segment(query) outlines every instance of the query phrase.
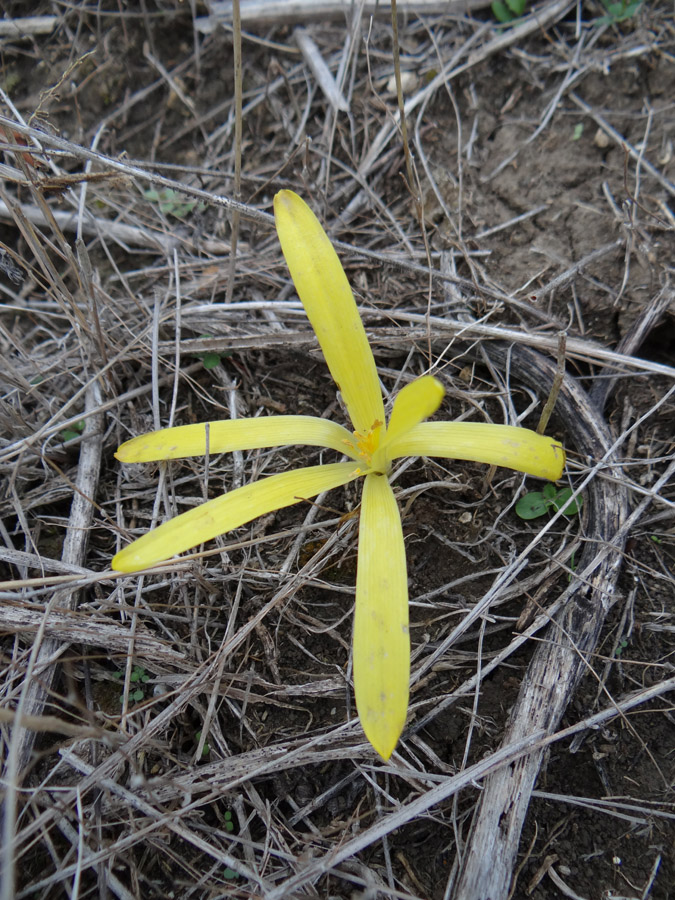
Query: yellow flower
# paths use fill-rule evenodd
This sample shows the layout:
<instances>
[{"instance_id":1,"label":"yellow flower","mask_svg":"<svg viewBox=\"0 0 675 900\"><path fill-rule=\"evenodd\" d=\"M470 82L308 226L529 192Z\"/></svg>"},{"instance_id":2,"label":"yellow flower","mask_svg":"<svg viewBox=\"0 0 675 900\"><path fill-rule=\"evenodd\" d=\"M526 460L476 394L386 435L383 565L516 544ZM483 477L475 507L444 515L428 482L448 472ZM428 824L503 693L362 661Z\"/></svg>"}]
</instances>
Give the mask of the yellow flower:
<instances>
[{"instance_id":1,"label":"yellow flower","mask_svg":"<svg viewBox=\"0 0 675 900\"><path fill-rule=\"evenodd\" d=\"M129 573L151 566L271 511L285 507L362 477L364 481L361 505L353 648L354 687L359 718L369 742L385 760L391 756L404 726L408 704L410 653L406 559L400 514L388 477L393 459L411 455L464 459L506 467L553 481L562 475L565 457L561 444L524 428L480 423L424 421L438 409L445 391L437 379L426 375L407 385L397 395L387 424L375 362L348 281L333 247L312 211L297 194L285 189L275 196L274 207L277 231L290 273L351 419L353 433L334 422L310 416L278 416L175 427L140 436L122 444L116 455L122 462L143 462L196 456L211 453L298 444L327 447L349 457L351 461L314 466L273 475L237 489L182 514L143 535L113 557L112 568Z\"/></svg>"}]
</instances>

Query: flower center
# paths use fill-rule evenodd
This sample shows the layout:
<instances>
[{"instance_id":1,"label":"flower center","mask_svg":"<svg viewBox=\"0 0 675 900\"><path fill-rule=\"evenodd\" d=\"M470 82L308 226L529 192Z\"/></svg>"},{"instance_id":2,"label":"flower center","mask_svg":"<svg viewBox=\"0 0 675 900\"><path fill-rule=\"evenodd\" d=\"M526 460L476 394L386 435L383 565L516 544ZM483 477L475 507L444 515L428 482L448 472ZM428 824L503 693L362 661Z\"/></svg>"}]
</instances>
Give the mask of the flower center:
<instances>
[{"instance_id":1,"label":"flower center","mask_svg":"<svg viewBox=\"0 0 675 900\"><path fill-rule=\"evenodd\" d=\"M365 465L366 469L380 472L384 474L387 468L386 462L382 453L378 452L382 433L383 423L376 419L367 433L354 432L354 440L347 442L352 449L355 450Z\"/></svg>"}]
</instances>

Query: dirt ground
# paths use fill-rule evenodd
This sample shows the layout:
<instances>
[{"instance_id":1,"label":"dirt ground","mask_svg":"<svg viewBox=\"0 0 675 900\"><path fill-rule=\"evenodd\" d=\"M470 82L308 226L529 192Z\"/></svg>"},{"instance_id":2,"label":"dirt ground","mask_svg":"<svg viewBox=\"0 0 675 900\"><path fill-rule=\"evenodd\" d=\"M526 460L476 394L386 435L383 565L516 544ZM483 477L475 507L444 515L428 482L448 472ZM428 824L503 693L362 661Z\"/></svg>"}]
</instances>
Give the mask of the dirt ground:
<instances>
[{"instance_id":1,"label":"dirt ground","mask_svg":"<svg viewBox=\"0 0 675 900\"><path fill-rule=\"evenodd\" d=\"M546 749L506 883L510 898L664 899L675 895L674 681L675 583L675 292L672 286L675 239L675 27L672 2L656 0L612 20L601 2L543 2L521 21L500 27L484 3L429 5L412 13L399 1L398 42L415 184L409 184L394 83L394 37L390 15L336 4L327 17L303 12L301 24L335 78L346 108L334 109L297 44L296 23L279 3L253 22L243 7L241 187L236 186L233 21L214 19L199 0L93 4L8 1L0 26L28 15L50 17L39 34L0 32L0 335L1 361L0 719L3 813L0 898L472 898L460 879L471 854L484 778L506 766L496 756L537 646L553 640L546 613L573 588L578 559L591 542L614 547L618 562L597 644ZM120 576L109 568L115 552L154 523L250 480L327 458L327 451L296 447L123 467L112 455L122 441L153 428L233 417L301 413L344 420L336 392L288 275L269 214L274 193L285 186L304 196L336 243L366 323L386 394L428 370L438 375L448 391L438 416L536 426L546 395L519 377L516 348L527 345L555 360L561 331L567 333L566 374L592 395L620 468L612 471L576 442L569 413L555 410L548 430L568 449L567 485L605 478L628 498L628 525L598 542L591 499L579 515L523 521L515 512L516 499L541 484L505 469L449 460L414 459L395 479L407 550L412 644L411 704L406 730L391 761L384 763L363 738L352 697L351 652L359 494L353 485L264 517L148 575ZM233 197L243 203L232 260ZM484 868L506 864L484 844ZM513 368L497 354L497 346L513 349ZM485 609L478 604L508 575Z\"/></svg>"}]
</instances>

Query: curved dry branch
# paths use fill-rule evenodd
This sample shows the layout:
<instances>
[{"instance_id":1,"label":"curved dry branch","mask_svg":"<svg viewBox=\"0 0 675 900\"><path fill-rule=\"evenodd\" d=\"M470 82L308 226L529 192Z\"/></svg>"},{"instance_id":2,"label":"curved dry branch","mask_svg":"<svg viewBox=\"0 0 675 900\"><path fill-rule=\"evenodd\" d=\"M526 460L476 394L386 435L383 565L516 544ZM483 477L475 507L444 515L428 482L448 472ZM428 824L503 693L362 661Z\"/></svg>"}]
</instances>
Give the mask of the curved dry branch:
<instances>
[{"instance_id":1,"label":"curved dry branch","mask_svg":"<svg viewBox=\"0 0 675 900\"><path fill-rule=\"evenodd\" d=\"M505 748L532 733L554 733L589 663L607 613L616 599L616 587L625 536L621 526L628 513L628 493L621 479L621 472L613 438L602 415L576 380L566 375L558 402L558 412L579 455L593 461L605 459L604 472L591 480L587 489L586 540L568 601L551 622L546 640L540 642L527 670L501 746ZM537 749L486 778L454 894L467 900L489 897L494 900L508 897L521 832L532 792L543 760L544 749ZM512 373L537 390L553 381L554 363L527 347L503 349L491 346L489 354L505 362L508 353Z\"/></svg>"}]
</instances>

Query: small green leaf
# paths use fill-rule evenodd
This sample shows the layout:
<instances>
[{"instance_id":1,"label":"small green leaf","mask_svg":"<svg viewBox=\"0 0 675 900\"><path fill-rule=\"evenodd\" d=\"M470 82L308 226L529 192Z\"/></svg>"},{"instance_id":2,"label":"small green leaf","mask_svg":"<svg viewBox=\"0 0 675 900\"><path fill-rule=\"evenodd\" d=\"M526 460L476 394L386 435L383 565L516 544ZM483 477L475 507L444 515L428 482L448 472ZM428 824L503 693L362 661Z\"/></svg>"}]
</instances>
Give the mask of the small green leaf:
<instances>
[{"instance_id":1,"label":"small green leaf","mask_svg":"<svg viewBox=\"0 0 675 900\"><path fill-rule=\"evenodd\" d=\"M205 208L204 204L194 199L186 199L178 192L170 188L167 188L160 191L154 189L150 189L144 192L144 197L151 202L158 202L161 211L168 215L172 215L177 218L183 218L196 208L201 211Z\"/></svg>"},{"instance_id":2,"label":"small green leaf","mask_svg":"<svg viewBox=\"0 0 675 900\"><path fill-rule=\"evenodd\" d=\"M221 363L221 357L218 353L214 352L205 352L202 358L202 361L205 369L209 370L214 368Z\"/></svg>"},{"instance_id":3,"label":"small green leaf","mask_svg":"<svg viewBox=\"0 0 675 900\"><path fill-rule=\"evenodd\" d=\"M227 879L234 879L239 877L239 873L232 869L228 867L223 871L223 877Z\"/></svg>"},{"instance_id":4,"label":"small green leaf","mask_svg":"<svg viewBox=\"0 0 675 900\"><path fill-rule=\"evenodd\" d=\"M501 24L509 24L522 15L527 5L528 0L493 0L491 7L494 16Z\"/></svg>"},{"instance_id":5,"label":"small green leaf","mask_svg":"<svg viewBox=\"0 0 675 900\"><path fill-rule=\"evenodd\" d=\"M202 360L204 367L208 370L213 369L222 362L223 358L228 358L232 355L230 351L217 352L215 351L205 351L204 353L195 353L195 358ZM205 340L213 338L213 335L209 334L201 334L198 340Z\"/></svg>"},{"instance_id":6,"label":"small green leaf","mask_svg":"<svg viewBox=\"0 0 675 900\"><path fill-rule=\"evenodd\" d=\"M584 123L577 123L574 128L572 137L572 141L579 141L583 133L584 127Z\"/></svg>"},{"instance_id":7,"label":"small green leaf","mask_svg":"<svg viewBox=\"0 0 675 900\"><path fill-rule=\"evenodd\" d=\"M583 497L579 496L572 500L568 499L573 495L573 489L568 487L558 491L553 501L553 505L556 510L562 510L563 514L567 516L575 515L579 513L583 505Z\"/></svg>"},{"instance_id":8,"label":"small green leaf","mask_svg":"<svg viewBox=\"0 0 675 900\"><path fill-rule=\"evenodd\" d=\"M530 492L519 499L515 508L516 513L521 519L528 520L538 518L546 514L550 505L550 501L540 492Z\"/></svg>"},{"instance_id":9,"label":"small green leaf","mask_svg":"<svg viewBox=\"0 0 675 900\"><path fill-rule=\"evenodd\" d=\"M500 0L494 0L491 4L491 9L494 16L500 23L507 24L512 21L513 15L508 8L505 3Z\"/></svg>"},{"instance_id":10,"label":"small green leaf","mask_svg":"<svg viewBox=\"0 0 675 900\"><path fill-rule=\"evenodd\" d=\"M520 498L515 507L516 514L521 518L526 520L538 518L553 510L558 511L562 510L563 514L569 516L577 514L583 505L583 500L581 496L571 500L573 489L568 487L558 490L553 483L547 483L540 492L531 492Z\"/></svg>"},{"instance_id":11,"label":"small green leaf","mask_svg":"<svg viewBox=\"0 0 675 900\"><path fill-rule=\"evenodd\" d=\"M81 436L81 435L84 430L85 425L84 421L78 421L62 431L60 435L64 442Z\"/></svg>"},{"instance_id":12,"label":"small green leaf","mask_svg":"<svg viewBox=\"0 0 675 900\"><path fill-rule=\"evenodd\" d=\"M210 746L207 741L205 741L202 748L202 757L206 757L210 752ZM201 730L196 732L195 736L196 740L198 746L201 739L202 732ZM227 813L225 813L225 817L227 820Z\"/></svg>"},{"instance_id":13,"label":"small green leaf","mask_svg":"<svg viewBox=\"0 0 675 900\"><path fill-rule=\"evenodd\" d=\"M619 0L619 2L611 2L611 0L601 0L603 6L608 14L594 21L596 25L615 24L626 20L636 15L642 3L642 0L633 0L633 2L628 2L628 0Z\"/></svg>"},{"instance_id":14,"label":"small green leaf","mask_svg":"<svg viewBox=\"0 0 675 900\"><path fill-rule=\"evenodd\" d=\"M136 702L143 700L144 694L143 690L139 688L134 691L130 693L130 699Z\"/></svg>"}]
</instances>

